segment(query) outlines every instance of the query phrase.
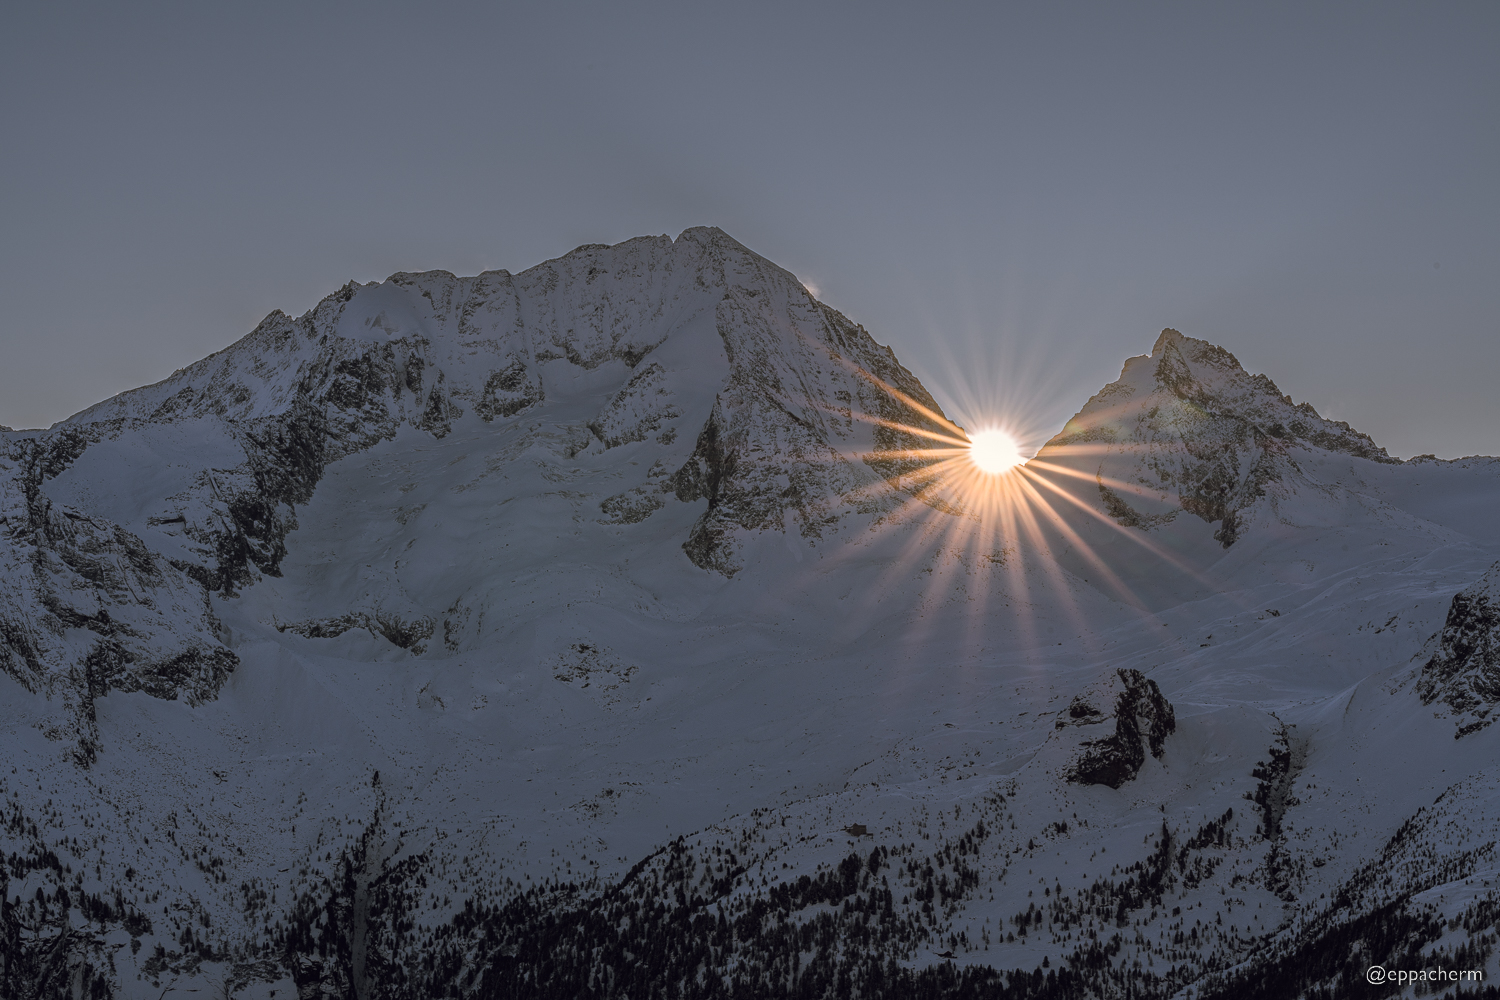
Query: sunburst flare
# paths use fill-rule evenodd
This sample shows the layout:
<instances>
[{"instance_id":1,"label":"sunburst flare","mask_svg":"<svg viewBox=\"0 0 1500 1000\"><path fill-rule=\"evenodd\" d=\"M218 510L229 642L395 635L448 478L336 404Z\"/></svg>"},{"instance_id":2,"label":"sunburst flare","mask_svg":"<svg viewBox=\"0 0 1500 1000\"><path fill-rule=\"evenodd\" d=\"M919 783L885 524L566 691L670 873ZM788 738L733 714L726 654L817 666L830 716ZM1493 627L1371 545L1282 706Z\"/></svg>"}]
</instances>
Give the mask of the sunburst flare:
<instances>
[{"instance_id":1,"label":"sunburst flare","mask_svg":"<svg viewBox=\"0 0 1500 1000\"><path fill-rule=\"evenodd\" d=\"M1018 445L1014 438L1004 430L990 429L975 433L970 440L969 458L981 471L993 475L1007 472L1024 461Z\"/></svg>"}]
</instances>

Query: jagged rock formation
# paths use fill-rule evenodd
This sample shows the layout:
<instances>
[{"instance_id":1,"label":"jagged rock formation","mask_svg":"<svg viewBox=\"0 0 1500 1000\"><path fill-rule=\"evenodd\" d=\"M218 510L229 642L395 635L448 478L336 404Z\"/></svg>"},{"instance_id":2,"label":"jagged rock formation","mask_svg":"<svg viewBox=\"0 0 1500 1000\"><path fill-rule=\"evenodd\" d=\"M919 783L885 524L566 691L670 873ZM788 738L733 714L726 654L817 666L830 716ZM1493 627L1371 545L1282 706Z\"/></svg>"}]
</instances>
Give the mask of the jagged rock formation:
<instances>
[{"instance_id":1,"label":"jagged rock formation","mask_svg":"<svg viewBox=\"0 0 1500 1000\"><path fill-rule=\"evenodd\" d=\"M1066 780L1080 784L1102 784L1115 789L1135 778L1149 753L1158 760L1164 753L1166 737L1176 730L1175 714L1171 705L1162 695L1156 683L1135 669L1121 668L1074 697L1067 710L1058 717L1055 727L1059 732L1077 729L1081 740L1075 756L1063 772Z\"/></svg>"},{"instance_id":2,"label":"jagged rock formation","mask_svg":"<svg viewBox=\"0 0 1500 1000\"><path fill-rule=\"evenodd\" d=\"M1457 720L1456 739L1484 729L1494 722L1493 713L1500 700L1500 563L1472 586L1454 596L1441 632L1435 634L1423 653L1425 660L1418 677L1417 691L1424 705L1440 701L1451 709Z\"/></svg>"},{"instance_id":3,"label":"jagged rock formation","mask_svg":"<svg viewBox=\"0 0 1500 1000\"><path fill-rule=\"evenodd\" d=\"M1298 470L1294 449L1321 449L1381 462L1396 462L1368 437L1343 422L1323 419L1309 403L1295 404L1266 375L1248 375L1232 354L1218 346L1165 329L1150 354L1127 360L1120 378L1097 393L1038 454L1042 462L1064 462L1096 479L1100 507L1120 525L1147 530L1169 523L1182 511L1219 526L1213 536L1227 549L1242 534L1245 511Z\"/></svg>"},{"instance_id":4,"label":"jagged rock formation","mask_svg":"<svg viewBox=\"0 0 1500 1000\"><path fill-rule=\"evenodd\" d=\"M420 617L410 621L403 620L397 615L384 612L373 614L351 612L335 617L288 623L277 622L275 626L279 632L289 632L311 638L330 638L337 637L352 629L361 628L373 635L381 636L397 647L410 650L419 656L425 649L425 642L433 636L437 624L433 620Z\"/></svg>"},{"instance_id":5,"label":"jagged rock formation","mask_svg":"<svg viewBox=\"0 0 1500 1000\"><path fill-rule=\"evenodd\" d=\"M92 762L97 745L93 700L110 690L138 691L195 705L215 697L239 659L219 641L220 624L202 588L192 578L122 527L52 503L43 492L44 481L61 473L85 444L77 435L64 432L49 440L14 440L0 457L0 634L0 669L30 691L58 699L67 719L47 730L53 738L74 740L80 763Z\"/></svg>"}]
</instances>

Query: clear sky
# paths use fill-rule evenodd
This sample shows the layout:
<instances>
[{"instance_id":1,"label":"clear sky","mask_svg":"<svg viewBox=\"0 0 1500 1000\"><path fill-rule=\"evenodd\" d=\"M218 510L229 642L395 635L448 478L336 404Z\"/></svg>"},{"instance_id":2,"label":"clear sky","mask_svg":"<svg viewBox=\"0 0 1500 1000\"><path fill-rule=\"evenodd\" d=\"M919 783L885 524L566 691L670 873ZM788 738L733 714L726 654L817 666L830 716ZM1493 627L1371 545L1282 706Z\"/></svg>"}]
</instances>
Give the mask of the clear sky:
<instances>
[{"instance_id":1,"label":"clear sky","mask_svg":"<svg viewBox=\"0 0 1500 1000\"><path fill-rule=\"evenodd\" d=\"M1367 432L1396 455L1500 453L1500 3L848 3L345 4L307 0L289 4L8 4L0 18L0 424L43 426L127 387L149 383L239 338L274 307L298 315L348 279L377 280L397 270L523 268L581 245L714 224L798 275L898 354L971 429L1003 414L1038 442L1168 326L1221 344L1294 397Z\"/></svg>"}]
</instances>

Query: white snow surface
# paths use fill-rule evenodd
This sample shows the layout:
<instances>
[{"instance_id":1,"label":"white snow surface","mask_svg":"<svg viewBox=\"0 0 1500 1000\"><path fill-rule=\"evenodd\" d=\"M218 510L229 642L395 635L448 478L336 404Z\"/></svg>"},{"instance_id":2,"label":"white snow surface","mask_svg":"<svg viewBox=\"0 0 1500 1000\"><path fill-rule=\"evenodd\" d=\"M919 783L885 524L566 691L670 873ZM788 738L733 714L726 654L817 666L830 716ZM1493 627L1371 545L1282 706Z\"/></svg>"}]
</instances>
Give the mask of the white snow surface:
<instances>
[{"instance_id":1,"label":"white snow surface","mask_svg":"<svg viewBox=\"0 0 1500 1000\"><path fill-rule=\"evenodd\" d=\"M40 937L57 929L23 908L58 885L128 902L152 924L133 932L70 910L66 977L103 976L122 998L235 983L240 997L296 996L299 972L268 945L297 900L338 884L341 859L362 849L387 872L409 863L414 929L382 959L417 967L434 930L477 901L496 904L551 881L573 902L607 890L668 844L736 853L723 907L886 846L893 906L923 931L885 952L904 967L1067 968L1085 944L1119 935L1099 996L1134 978L1152 995L1209 995L1239 968L1264 969L1299 942L1392 901L1450 922L1496 901L1500 726L1455 736L1459 710L1418 696L1418 676L1455 597L1500 560L1500 460L1390 461L1369 439L1296 406L1217 348L1170 332L1090 403L1033 462L1035 531L987 523L984 503L943 502L872 451L924 447L897 427L942 428L936 405L886 351L782 271L713 229L570 253L518 275L424 273L342 290L297 321L275 313L244 340L160 383L110 399L47 431L3 433L0 617L39 636L40 667L25 667L12 628L0 713L7 896ZM1075 696L1123 668L1140 670L1174 708L1176 729L1120 788L1066 781L1084 730L1057 726ZM41 592L136 628L128 671L181 648L232 652L233 669L176 694L78 679L105 632L46 609ZM221 572L240 501L271 482L268 428L306 410L320 420L318 467L270 503L283 530L249 535L238 581ZM156 562L104 585L19 526L40 506L100 536L136 538ZM1175 853L1232 810L1222 837L1172 868L1161 896L1118 920L1082 910L1083 889L1156 855L1165 829ZM919 870L983 821L986 835L964 845L973 885L924 916ZM1018 935L1015 915L1059 899L1080 911ZM77 455L25 485L36 454L73 434ZM348 974L359 997L384 995L361 953ZM19 866L46 849L67 871ZM1482 942L1490 925L1425 947Z\"/></svg>"}]
</instances>

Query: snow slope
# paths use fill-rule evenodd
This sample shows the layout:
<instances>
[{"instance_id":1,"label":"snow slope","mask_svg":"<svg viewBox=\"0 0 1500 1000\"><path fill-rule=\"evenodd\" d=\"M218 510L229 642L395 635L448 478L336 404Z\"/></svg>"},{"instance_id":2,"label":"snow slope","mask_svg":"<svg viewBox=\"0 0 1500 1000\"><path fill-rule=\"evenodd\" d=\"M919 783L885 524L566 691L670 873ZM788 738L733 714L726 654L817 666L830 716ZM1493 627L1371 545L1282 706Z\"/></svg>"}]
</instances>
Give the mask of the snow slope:
<instances>
[{"instance_id":1,"label":"snow slope","mask_svg":"<svg viewBox=\"0 0 1500 1000\"><path fill-rule=\"evenodd\" d=\"M908 995L917 989L1043 996L1288 996L1435 950L1492 972L1496 815L1493 573L1500 551L1500 461L1393 460L1367 437L1291 401L1220 348L1168 331L1084 408L1006 490L961 472L963 435L888 351L781 270L715 229L575 251L517 275L406 274L341 290L296 320L275 312L245 339L160 383L112 398L46 431L0 434L0 656L4 743L4 995L157 997L170 987L250 996L507 996Z\"/></svg>"}]
</instances>

